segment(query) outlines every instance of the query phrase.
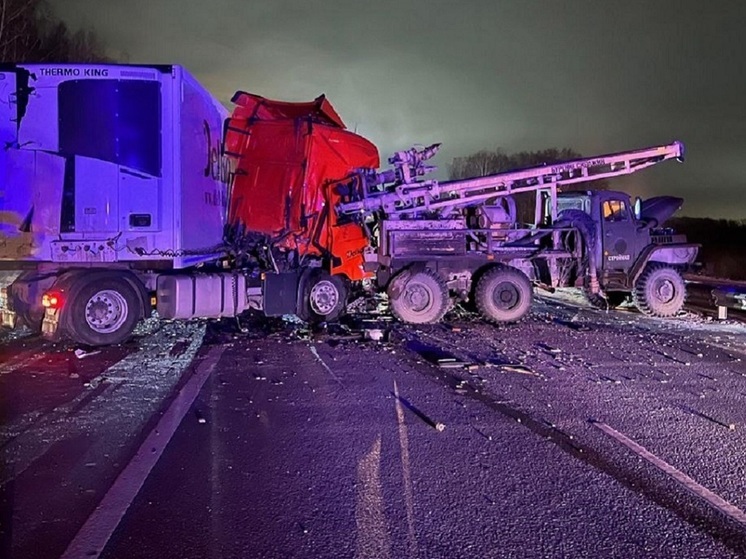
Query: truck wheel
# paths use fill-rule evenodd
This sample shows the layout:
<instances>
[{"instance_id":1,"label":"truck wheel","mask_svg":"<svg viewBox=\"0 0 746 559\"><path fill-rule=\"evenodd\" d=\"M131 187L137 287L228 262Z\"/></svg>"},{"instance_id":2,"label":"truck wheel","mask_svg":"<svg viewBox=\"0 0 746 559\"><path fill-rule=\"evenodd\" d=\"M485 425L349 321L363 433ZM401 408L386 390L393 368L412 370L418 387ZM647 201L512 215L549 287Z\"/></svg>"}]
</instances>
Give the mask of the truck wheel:
<instances>
[{"instance_id":1,"label":"truck wheel","mask_svg":"<svg viewBox=\"0 0 746 559\"><path fill-rule=\"evenodd\" d=\"M475 294L476 304L481 315L487 320L494 323L516 322L523 318L529 311L531 306L533 293L531 284L527 277L520 270L507 266L496 266L483 275L478 282Z\"/></svg>"},{"instance_id":2,"label":"truck wheel","mask_svg":"<svg viewBox=\"0 0 746 559\"><path fill-rule=\"evenodd\" d=\"M389 290L390 305L393 315L403 322L418 324L435 323L442 319L450 305L450 300L447 287L442 279L434 272L428 269L414 273L398 294L394 294Z\"/></svg>"},{"instance_id":3,"label":"truck wheel","mask_svg":"<svg viewBox=\"0 0 746 559\"><path fill-rule=\"evenodd\" d=\"M634 303L641 312L648 315L662 317L671 317L677 314L684 306L686 292L684 280L677 270L663 264L649 264L637 280L634 293Z\"/></svg>"},{"instance_id":4,"label":"truck wheel","mask_svg":"<svg viewBox=\"0 0 746 559\"><path fill-rule=\"evenodd\" d=\"M125 340L130 336L142 315L142 305L138 293L126 280L115 277L102 277L98 276L73 290L73 299L67 303L66 313L68 329L75 341L93 346L116 344Z\"/></svg>"},{"instance_id":5,"label":"truck wheel","mask_svg":"<svg viewBox=\"0 0 746 559\"><path fill-rule=\"evenodd\" d=\"M326 273L318 273L309 277L305 283L300 318L309 322L331 322L337 320L344 312L346 307L348 290L344 279L337 275L330 275Z\"/></svg>"},{"instance_id":6,"label":"truck wheel","mask_svg":"<svg viewBox=\"0 0 746 559\"><path fill-rule=\"evenodd\" d=\"M603 310L614 309L622 305L627 299L629 295L628 293L619 291L613 291L607 292L605 297L598 293L591 293L586 291L585 294L587 299L591 306Z\"/></svg>"}]
</instances>

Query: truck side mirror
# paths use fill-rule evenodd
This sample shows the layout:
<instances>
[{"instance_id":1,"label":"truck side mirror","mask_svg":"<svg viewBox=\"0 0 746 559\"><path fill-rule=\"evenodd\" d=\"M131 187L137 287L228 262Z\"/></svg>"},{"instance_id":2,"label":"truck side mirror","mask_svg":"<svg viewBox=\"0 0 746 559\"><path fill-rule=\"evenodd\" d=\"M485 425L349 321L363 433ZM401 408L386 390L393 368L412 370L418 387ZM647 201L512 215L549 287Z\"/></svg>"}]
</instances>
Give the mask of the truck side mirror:
<instances>
[{"instance_id":1,"label":"truck side mirror","mask_svg":"<svg viewBox=\"0 0 746 559\"><path fill-rule=\"evenodd\" d=\"M634 213L634 218L639 221L641 218L641 207L642 201L640 197L636 197L635 200L633 209Z\"/></svg>"}]
</instances>

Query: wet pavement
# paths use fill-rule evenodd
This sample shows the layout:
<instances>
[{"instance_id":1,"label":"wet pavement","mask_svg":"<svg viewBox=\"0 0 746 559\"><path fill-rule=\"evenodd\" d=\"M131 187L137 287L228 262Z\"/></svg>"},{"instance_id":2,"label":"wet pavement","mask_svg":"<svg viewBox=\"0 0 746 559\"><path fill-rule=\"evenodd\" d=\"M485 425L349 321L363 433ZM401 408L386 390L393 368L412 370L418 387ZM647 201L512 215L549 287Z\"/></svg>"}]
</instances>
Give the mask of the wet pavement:
<instances>
[{"instance_id":1,"label":"wet pavement","mask_svg":"<svg viewBox=\"0 0 746 559\"><path fill-rule=\"evenodd\" d=\"M52 345L28 336L4 342L0 356L0 389L3 400L1 516L3 557L61 557L87 520L119 514L110 534L82 539L86 555L109 558L224 557L745 557L746 525L716 509L696 489L686 488L598 427L601 421L741 510L746 510L746 460L741 453L746 441L746 326L734 321L720 323L690 314L672 321L646 318L631 310L595 311L569 293L543 297L526 322L495 328L463 313L451 313L444 324L414 328L381 318L315 331L291 322L242 320L242 332L234 322L178 324L152 322L131 344L76 358L74 346ZM169 441L132 492L132 504L112 498L114 483L143 450L142 445L179 401L176 394L203 373L192 403L182 409Z\"/></svg>"}]
</instances>

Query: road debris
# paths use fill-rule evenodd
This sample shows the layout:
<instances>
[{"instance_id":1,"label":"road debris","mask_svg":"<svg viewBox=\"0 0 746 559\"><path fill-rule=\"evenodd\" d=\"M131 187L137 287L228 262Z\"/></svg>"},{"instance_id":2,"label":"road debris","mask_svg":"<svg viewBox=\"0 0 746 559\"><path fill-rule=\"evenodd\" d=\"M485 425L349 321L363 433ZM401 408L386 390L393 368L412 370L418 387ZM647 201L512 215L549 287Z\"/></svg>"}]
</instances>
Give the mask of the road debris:
<instances>
[{"instance_id":1,"label":"road debris","mask_svg":"<svg viewBox=\"0 0 746 559\"><path fill-rule=\"evenodd\" d=\"M449 358L441 358L437 359L437 365L442 368L462 368L470 364L466 362L461 361L456 358L447 357Z\"/></svg>"},{"instance_id":2,"label":"road debris","mask_svg":"<svg viewBox=\"0 0 746 559\"><path fill-rule=\"evenodd\" d=\"M364 338L373 341L382 341L384 338L384 331L375 327L374 329L368 329L364 330Z\"/></svg>"},{"instance_id":3,"label":"road debris","mask_svg":"<svg viewBox=\"0 0 746 559\"><path fill-rule=\"evenodd\" d=\"M511 372L533 376L539 376L539 374L532 370L528 367L524 365L500 365L500 368L507 372Z\"/></svg>"},{"instance_id":4,"label":"road debris","mask_svg":"<svg viewBox=\"0 0 746 559\"><path fill-rule=\"evenodd\" d=\"M81 359L102 353L101 352L100 350L90 351L86 351L82 349L79 348L74 350L74 355L79 359Z\"/></svg>"},{"instance_id":5,"label":"road debris","mask_svg":"<svg viewBox=\"0 0 746 559\"><path fill-rule=\"evenodd\" d=\"M733 423L727 423L707 414L696 409L692 408L688 406L680 406L680 409L689 413L707 420L727 429L731 431L735 431L736 425Z\"/></svg>"},{"instance_id":6,"label":"road debris","mask_svg":"<svg viewBox=\"0 0 746 559\"><path fill-rule=\"evenodd\" d=\"M396 381L394 381L394 391L391 393L395 399L416 415L420 419L425 423L439 432L445 431L446 426L444 423L435 421L429 417L406 399L400 396Z\"/></svg>"},{"instance_id":7,"label":"road debris","mask_svg":"<svg viewBox=\"0 0 746 559\"><path fill-rule=\"evenodd\" d=\"M538 346L551 354L559 354L563 352L560 348L554 347L542 342L542 343L537 344Z\"/></svg>"},{"instance_id":8,"label":"road debris","mask_svg":"<svg viewBox=\"0 0 746 559\"><path fill-rule=\"evenodd\" d=\"M480 435L489 441L493 440L492 436L487 434L472 424L472 428Z\"/></svg>"},{"instance_id":9,"label":"road debris","mask_svg":"<svg viewBox=\"0 0 746 559\"><path fill-rule=\"evenodd\" d=\"M591 328L585 324L578 322L574 320L566 320L557 318L553 318L553 322L567 327L573 330L578 331L591 331Z\"/></svg>"}]
</instances>

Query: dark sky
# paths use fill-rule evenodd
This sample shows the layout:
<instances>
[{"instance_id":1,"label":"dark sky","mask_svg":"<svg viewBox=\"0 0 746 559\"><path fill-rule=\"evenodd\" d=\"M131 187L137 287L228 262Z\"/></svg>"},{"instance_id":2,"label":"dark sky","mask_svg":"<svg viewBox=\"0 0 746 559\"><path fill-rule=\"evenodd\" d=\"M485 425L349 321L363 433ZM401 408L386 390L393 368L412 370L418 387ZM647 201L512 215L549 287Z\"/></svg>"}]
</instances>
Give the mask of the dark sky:
<instances>
[{"instance_id":1,"label":"dark sky","mask_svg":"<svg viewBox=\"0 0 746 559\"><path fill-rule=\"evenodd\" d=\"M445 144L435 162L444 170L453 157L502 146L507 152L569 146L587 156L682 140L687 148L686 164L669 162L614 184L639 196L670 194L686 197L683 214L746 219L746 2L735 0L399 0L266 0L51 0L57 14L75 28L83 24L96 30L113 54L131 63L182 63L225 104L237 88L281 100L308 101L325 92L348 126L377 144L384 159L394 150L436 142Z\"/></svg>"}]
</instances>

